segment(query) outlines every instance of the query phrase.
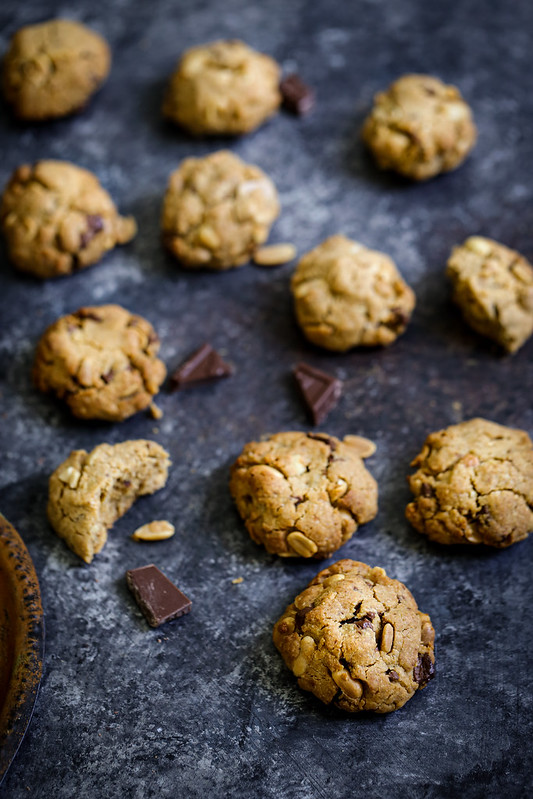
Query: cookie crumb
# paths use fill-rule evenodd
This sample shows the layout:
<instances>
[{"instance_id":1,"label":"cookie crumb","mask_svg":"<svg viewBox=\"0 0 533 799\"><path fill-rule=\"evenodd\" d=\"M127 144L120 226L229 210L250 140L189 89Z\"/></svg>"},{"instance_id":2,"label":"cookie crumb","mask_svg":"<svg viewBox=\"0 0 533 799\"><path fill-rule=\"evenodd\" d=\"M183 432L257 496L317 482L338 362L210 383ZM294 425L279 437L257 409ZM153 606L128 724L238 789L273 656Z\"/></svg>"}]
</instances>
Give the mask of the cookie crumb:
<instances>
[{"instance_id":1,"label":"cookie crumb","mask_svg":"<svg viewBox=\"0 0 533 799\"><path fill-rule=\"evenodd\" d=\"M165 540L172 537L175 533L175 528L172 524L165 520L156 520L141 526L135 530L131 537L134 541L154 541Z\"/></svg>"},{"instance_id":2,"label":"cookie crumb","mask_svg":"<svg viewBox=\"0 0 533 799\"><path fill-rule=\"evenodd\" d=\"M243 577L240 577L233 579L232 582L233 585L241 584L244 580L244 578Z\"/></svg>"},{"instance_id":3,"label":"cookie crumb","mask_svg":"<svg viewBox=\"0 0 533 799\"><path fill-rule=\"evenodd\" d=\"M155 403L151 403L149 407L149 411L153 419L158 420L160 420L163 416L163 412Z\"/></svg>"}]
</instances>

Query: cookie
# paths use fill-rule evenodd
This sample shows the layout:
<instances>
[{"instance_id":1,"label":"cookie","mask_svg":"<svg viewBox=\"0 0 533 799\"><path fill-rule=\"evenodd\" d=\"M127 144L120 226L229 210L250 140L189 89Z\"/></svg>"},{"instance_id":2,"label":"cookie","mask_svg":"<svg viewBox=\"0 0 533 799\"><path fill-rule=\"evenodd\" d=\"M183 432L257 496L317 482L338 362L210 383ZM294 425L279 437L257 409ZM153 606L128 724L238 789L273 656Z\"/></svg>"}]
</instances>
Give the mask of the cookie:
<instances>
[{"instance_id":1,"label":"cookie","mask_svg":"<svg viewBox=\"0 0 533 799\"><path fill-rule=\"evenodd\" d=\"M66 542L70 549L88 564L107 542L107 532L119 518L126 513L138 497L153 493L165 486L170 460L168 453L157 443L146 440L133 440L113 445L101 444L88 453L84 450L75 450L52 474L49 481L48 517L56 533Z\"/></svg>"},{"instance_id":2,"label":"cookie","mask_svg":"<svg viewBox=\"0 0 533 799\"><path fill-rule=\"evenodd\" d=\"M313 343L330 350L345 351L356 346L390 345L406 328L415 305L415 294L402 278L393 261L385 254L368 248L341 235L334 235L302 257L297 266L291 284L297 320L307 338Z\"/></svg>"},{"instance_id":3,"label":"cookie","mask_svg":"<svg viewBox=\"0 0 533 799\"><path fill-rule=\"evenodd\" d=\"M318 574L304 591L297 596L274 627L274 643L303 690L310 691L323 702L350 712L368 711L386 713L399 709L435 675L434 630L429 616L419 611L416 601L404 584L388 577L383 569L347 559L338 561Z\"/></svg>"},{"instance_id":4,"label":"cookie","mask_svg":"<svg viewBox=\"0 0 533 799\"><path fill-rule=\"evenodd\" d=\"M258 167L247 164L229 151L219 151L203 158L188 158L171 174L164 200L162 216L162 233L165 246L186 268L203 268L222 270L242 265L248 262L257 248L266 241L273 223L279 213L279 203L275 185Z\"/></svg>"},{"instance_id":5,"label":"cookie","mask_svg":"<svg viewBox=\"0 0 533 799\"><path fill-rule=\"evenodd\" d=\"M264 440L247 444L231 469L230 490L251 537L256 543L264 545L268 552L286 557L327 558L351 538L358 526L373 519L377 512L377 483L363 464L363 458L368 457L375 451L375 445L366 439L355 436L346 436L342 441L332 436L319 433L284 432L269 436Z\"/></svg>"},{"instance_id":6,"label":"cookie","mask_svg":"<svg viewBox=\"0 0 533 799\"><path fill-rule=\"evenodd\" d=\"M256 128L277 112L282 97L279 90L280 72L278 64L271 58L252 49L239 40L220 41L188 49L179 62L168 87L163 107L163 115L195 135L212 134L222 134L233 135L246 133Z\"/></svg>"},{"instance_id":7,"label":"cookie","mask_svg":"<svg viewBox=\"0 0 533 799\"><path fill-rule=\"evenodd\" d=\"M475 331L495 341L511 353L519 349L533 333L533 269L530 263L519 253L487 238L475 236L469 238L460 246L454 248L447 264L447 274L453 285L453 298L460 308L465 319Z\"/></svg>"},{"instance_id":8,"label":"cookie","mask_svg":"<svg viewBox=\"0 0 533 799\"><path fill-rule=\"evenodd\" d=\"M25 120L43 120L64 116L81 110L106 79L110 71L111 57L109 46L103 37L78 22L62 19L55 19L46 22L21 28L12 38L3 66L3 88L4 96L18 118Z\"/></svg>"},{"instance_id":9,"label":"cookie","mask_svg":"<svg viewBox=\"0 0 533 799\"><path fill-rule=\"evenodd\" d=\"M441 544L482 544L502 548L524 539L533 529L533 444L528 434L524 431L503 426L481 418L476 418L433 433L428 436L421 451L411 464L417 471L407 479L415 498L407 505L406 516L415 529Z\"/></svg>"},{"instance_id":10,"label":"cookie","mask_svg":"<svg viewBox=\"0 0 533 799\"><path fill-rule=\"evenodd\" d=\"M424 180L459 167L476 143L477 133L471 110L456 87L445 84L435 77L424 75L405 75L394 82L387 90L376 95L373 107L363 126L362 136L381 169L393 170L413 180Z\"/></svg>"},{"instance_id":11,"label":"cookie","mask_svg":"<svg viewBox=\"0 0 533 799\"><path fill-rule=\"evenodd\" d=\"M34 166L23 165L15 171L5 189L0 207L0 223L6 238L9 257L18 269L41 278L50 278L66 275L97 262L118 244L125 244L137 234L134 218L120 216L108 193L104 190L94 174L69 162L49 160L37 162Z\"/></svg>"},{"instance_id":12,"label":"cookie","mask_svg":"<svg viewBox=\"0 0 533 799\"><path fill-rule=\"evenodd\" d=\"M76 312L60 318L46 330L38 344L33 371L34 381L40 391L54 394L65 401L74 415L79 418L120 421L149 406L165 377L166 367L156 356L159 350L159 339L151 324L140 316L134 315L117 304L81 308Z\"/></svg>"}]
</instances>

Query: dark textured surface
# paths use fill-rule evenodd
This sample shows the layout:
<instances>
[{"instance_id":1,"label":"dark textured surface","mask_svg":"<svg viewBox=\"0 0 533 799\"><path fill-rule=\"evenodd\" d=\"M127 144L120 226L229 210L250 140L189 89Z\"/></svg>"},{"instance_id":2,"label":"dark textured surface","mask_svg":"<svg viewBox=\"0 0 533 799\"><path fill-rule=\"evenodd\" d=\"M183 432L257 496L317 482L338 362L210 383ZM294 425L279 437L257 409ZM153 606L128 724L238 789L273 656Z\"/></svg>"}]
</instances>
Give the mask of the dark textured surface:
<instances>
[{"instance_id":1,"label":"dark textured surface","mask_svg":"<svg viewBox=\"0 0 533 799\"><path fill-rule=\"evenodd\" d=\"M430 544L404 522L407 466L429 431L477 414L533 432L532 340L515 357L506 357L467 329L450 303L443 268L451 246L472 233L487 234L533 257L533 164L531 65L533 4L506 0L439 3L387 0L335 3L329 0L199 1L46 3L31 0L1 5L2 48L18 25L45 18L55 11L82 19L108 36L116 58L109 83L82 116L41 126L18 126L3 111L0 123L2 183L20 162L45 157L68 158L95 171L126 213L134 213L140 226L136 240L78 276L42 284L26 279L2 264L0 352L2 461L0 507L24 537L39 573L48 626L45 673L33 723L1 790L11 799L122 797L405 797L522 797L528 793L532 768L531 606L533 538L506 551L452 550ZM378 453L367 463L380 484L380 513L338 553L382 567L406 583L437 629L437 678L398 712L386 717L347 718L324 708L300 691L271 644L271 625L321 565L271 558L249 540L227 492L228 467L246 441L267 432L307 428L306 414L289 370L300 359L327 370L346 381L343 397L323 428L335 435L364 434L378 442ZM283 210L271 239L293 241L301 252L338 231L391 254L416 292L419 304L407 333L391 349L334 356L314 350L303 340L293 320L288 285L292 265L269 271L250 266L224 274L188 274L170 260L159 245L158 216L167 176L185 155L206 153L224 145L266 170L279 187ZM80 305L116 301L152 320L162 337L162 355L171 370L206 339L236 366L236 375L217 384L160 396L164 417L159 423L142 414L120 425L82 424L32 389L29 374L34 346L45 325ZM183 47L221 36L238 36L278 58L288 72L297 70L317 91L317 108L303 119L281 114L253 135L236 141L193 141L163 123L158 112L165 80ZM480 131L479 145L462 169L423 186L376 173L357 136L373 94L401 73L427 70L459 86L473 107ZM86 568L51 531L44 516L48 475L73 448L148 436L169 447L174 463L166 489L140 502L116 526L104 551ZM154 561L194 601L191 614L156 631L148 629L125 586L124 571ZM132 530L156 517L176 524L175 539L143 546L128 539Z\"/></svg>"}]
</instances>

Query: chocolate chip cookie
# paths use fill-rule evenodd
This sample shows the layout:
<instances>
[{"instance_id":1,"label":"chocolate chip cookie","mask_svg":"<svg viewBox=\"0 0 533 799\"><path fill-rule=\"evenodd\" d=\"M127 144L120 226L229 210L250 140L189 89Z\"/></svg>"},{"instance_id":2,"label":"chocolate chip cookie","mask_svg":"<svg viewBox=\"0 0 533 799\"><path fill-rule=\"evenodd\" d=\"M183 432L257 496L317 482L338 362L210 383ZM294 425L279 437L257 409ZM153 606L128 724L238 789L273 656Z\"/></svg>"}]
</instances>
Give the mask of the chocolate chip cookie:
<instances>
[{"instance_id":1,"label":"chocolate chip cookie","mask_svg":"<svg viewBox=\"0 0 533 799\"><path fill-rule=\"evenodd\" d=\"M297 320L307 338L313 343L330 350L345 351L356 346L390 345L405 330L415 305L415 294L402 278L394 262L385 254L368 248L341 235L336 235L329 238L305 255L298 264L291 282Z\"/></svg>"},{"instance_id":2,"label":"chocolate chip cookie","mask_svg":"<svg viewBox=\"0 0 533 799\"><path fill-rule=\"evenodd\" d=\"M170 81L163 107L164 115L193 134L244 134L254 129L278 111L281 100L279 88L280 72L278 64L271 58L252 49L242 42L235 40L225 41L221 40L187 50L181 59Z\"/></svg>"},{"instance_id":3,"label":"chocolate chip cookie","mask_svg":"<svg viewBox=\"0 0 533 799\"><path fill-rule=\"evenodd\" d=\"M466 321L479 333L495 341L511 353L519 349L533 333L533 267L521 254L486 237L474 236L469 238L460 246L454 248L447 264L447 274L453 285L453 298L460 308Z\"/></svg>"},{"instance_id":4,"label":"chocolate chip cookie","mask_svg":"<svg viewBox=\"0 0 533 799\"><path fill-rule=\"evenodd\" d=\"M101 444L88 453L84 450L75 450L51 475L49 483L48 517L55 531L80 558L89 564L107 541L107 532L120 517L124 515L138 497L153 493L164 486L167 479L170 460L168 453L157 443L146 440L133 440L113 445Z\"/></svg>"},{"instance_id":5,"label":"chocolate chip cookie","mask_svg":"<svg viewBox=\"0 0 533 799\"><path fill-rule=\"evenodd\" d=\"M421 452L410 464L418 469L408 480L415 499L407 506L406 516L415 529L441 544L482 544L502 548L524 539L533 529L533 444L528 434L524 431L503 426L481 418L476 418L428 435Z\"/></svg>"},{"instance_id":6,"label":"chocolate chip cookie","mask_svg":"<svg viewBox=\"0 0 533 799\"><path fill-rule=\"evenodd\" d=\"M230 490L251 537L255 542L264 546L268 552L287 557L324 558L329 556L352 537L358 526L373 519L377 512L377 483L363 464L363 458L369 457L375 450L375 445L366 439L355 436L346 436L342 441L332 436L319 433L284 432L272 435L261 441L248 443L231 469Z\"/></svg>"},{"instance_id":7,"label":"chocolate chip cookie","mask_svg":"<svg viewBox=\"0 0 533 799\"><path fill-rule=\"evenodd\" d=\"M151 324L140 316L134 315L117 304L81 308L76 312L60 318L46 330L38 344L33 371L35 384L40 391L54 394L65 401L77 418L121 421L148 406L165 378L166 367L156 356L159 350L159 339Z\"/></svg>"},{"instance_id":8,"label":"chocolate chip cookie","mask_svg":"<svg viewBox=\"0 0 533 799\"><path fill-rule=\"evenodd\" d=\"M347 559L341 560L319 573L287 609L274 628L274 642L285 662L297 678L300 688L311 692L326 704L332 704L348 712L370 711L384 713L399 709L435 675L434 630L429 616L419 611L416 601L404 584L388 577L383 569Z\"/></svg>"},{"instance_id":9,"label":"chocolate chip cookie","mask_svg":"<svg viewBox=\"0 0 533 799\"><path fill-rule=\"evenodd\" d=\"M220 151L203 158L188 158L171 174L163 205L162 220L163 240L167 248L185 267L221 270L242 265L249 261L255 250L267 239L272 225L279 213L279 203L275 185L258 167L247 164L229 151Z\"/></svg>"},{"instance_id":10,"label":"chocolate chip cookie","mask_svg":"<svg viewBox=\"0 0 533 799\"><path fill-rule=\"evenodd\" d=\"M64 116L81 110L106 79L110 70L111 56L109 46L103 37L78 22L64 19L56 19L22 28L12 38L3 66L3 89L5 98L18 118L26 120L42 120Z\"/></svg>"},{"instance_id":11,"label":"chocolate chip cookie","mask_svg":"<svg viewBox=\"0 0 533 799\"><path fill-rule=\"evenodd\" d=\"M362 134L379 167L383 169L390 169L415 180L425 180L443 172L455 169L462 163L475 144L477 133L471 110L456 87L445 84L433 76L411 74L399 78L387 90L376 95L373 109L364 124Z\"/></svg>"},{"instance_id":12,"label":"chocolate chip cookie","mask_svg":"<svg viewBox=\"0 0 533 799\"><path fill-rule=\"evenodd\" d=\"M105 253L133 238L136 232L136 225L133 217L120 217L113 202L94 174L69 162L47 160L37 162L34 166L23 165L15 171L5 189L0 207L0 223L6 238L9 258L19 269L41 278L50 278L65 275L99 261Z\"/></svg>"}]
</instances>

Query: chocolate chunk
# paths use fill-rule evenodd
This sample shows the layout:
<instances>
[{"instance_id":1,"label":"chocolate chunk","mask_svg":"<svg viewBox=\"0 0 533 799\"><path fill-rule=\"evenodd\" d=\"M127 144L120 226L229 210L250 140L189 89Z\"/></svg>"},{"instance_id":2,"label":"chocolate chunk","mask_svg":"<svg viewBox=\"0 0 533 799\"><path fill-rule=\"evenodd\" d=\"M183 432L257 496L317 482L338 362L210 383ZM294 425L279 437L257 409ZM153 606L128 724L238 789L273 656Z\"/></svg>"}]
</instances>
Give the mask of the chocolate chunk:
<instances>
[{"instance_id":1,"label":"chocolate chunk","mask_svg":"<svg viewBox=\"0 0 533 799\"><path fill-rule=\"evenodd\" d=\"M72 315L80 319L90 319L98 322L102 322L103 318L89 309L81 308L76 312Z\"/></svg>"},{"instance_id":2,"label":"chocolate chunk","mask_svg":"<svg viewBox=\"0 0 533 799\"><path fill-rule=\"evenodd\" d=\"M297 74L291 74L282 79L280 86L284 107L291 112L298 115L303 115L310 111L315 102L315 93L313 89L304 83Z\"/></svg>"},{"instance_id":3,"label":"chocolate chunk","mask_svg":"<svg viewBox=\"0 0 533 799\"><path fill-rule=\"evenodd\" d=\"M420 492L422 496L428 498L433 497L435 492L431 485L425 482L422 482Z\"/></svg>"},{"instance_id":4,"label":"chocolate chunk","mask_svg":"<svg viewBox=\"0 0 533 799\"><path fill-rule=\"evenodd\" d=\"M391 313L391 317L384 323L393 330L400 330L406 327L410 319L410 316L400 309L392 309Z\"/></svg>"},{"instance_id":5,"label":"chocolate chunk","mask_svg":"<svg viewBox=\"0 0 533 799\"><path fill-rule=\"evenodd\" d=\"M430 656L426 653L420 655L419 653L417 664L414 668L413 673L413 679L422 687L427 684L427 682L433 678L435 674L435 668Z\"/></svg>"},{"instance_id":6,"label":"chocolate chunk","mask_svg":"<svg viewBox=\"0 0 533 799\"><path fill-rule=\"evenodd\" d=\"M393 670L387 670L387 674L390 682L395 682L399 680L399 676L397 672L396 671L392 669Z\"/></svg>"},{"instance_id":7,"label":"chocolate chunk","mask_svg":"<svg viewBox=\"0 0 533 799\"><path fill-rule=\"evenodd\" d=\"M86 219L87 223L87 230L81 235L80 242L81 249L86 248L96 234L104 229L104 225L102 217L99 215L87 215Z\"/></svg>"},{"instance_id":8,"label":"chocolate chunk","mask_svg":"<svg viewBox=\"0 0 533 799\"><path fill-rule=\"evenodd\" d=\"M328 414L337 404L342 391L342 382L336 378L322 371L301 362L292 370L301 390L304 399L312 415L315 426L322 422Z\"/></svg>"},{"instance_id":9,"label":"chocolate chunk","mask_svg":"<svg viewBox=\"0 0 533 799\"><path fill-rule=\"evenodd\" d=\"M114 374L114 370L110 369L109 371L104 374L101 375L102 379L104 383L109 384L113 378Z\"/></svg>"},{"instance_id":10,"label":"chocolate chunk","mask_svg":"<svg viewBox=\"0 0 533 799\"><path fill-rule=\"evenodd\" d=\"M296 611L295 618L295 624L297 628L301 631L304 622L307 614L312 610L313 610L313 606L308 606Z\"/></svg>"},{"instance_id":11,"label":"chocolate chunk","mask_svg":"<svg viewBox=\"0 0 533 799\"><path fill-rule=\"evenodd\" d=\"M317 433L306 433L307 437L314 440L322 441L330 446L331 450L334 451L337 447L336 442L330 437L325 434Z\"/></svg>"},{"instance_id":12,"label":"chocolate chunk","mask_svg":"<svg viewBox=\"0 0 533 799\"><path fill-rule=\"evenodd\" d=\"M172 390L180 389L190 385L194 385L212 381L230 376L234 373L234 369L230 364L226 363L210 344L205 343L186 360L174 373L171 377L171 382Z\"/></svg>"},{"instance_id":13,"label":"chocolate chunk","mask_svg":"<svg viewBox=\"0 0 533 799\"><path fill-rule=\"evenodd\" d=\"M127 571L126 575L127 585L132 592L139 607L151 627L158 627L163 623L189 613L192 603L155 565L151 564L146 566Z\"/></svg>"},{"instance_id":14,"label":"chocolate chunk","mask_svg":"<svg viewBox=\"0 0 533 799\"><path fill-rule=\"evenodd\" d=\"M364 616L359 618L355 616L350 617L349 619L341 620L340 625L348 624L352 624L360 629L373 628L372 622L372 618L376 615L369 613Z\"/></svg>"}]
</instances>

